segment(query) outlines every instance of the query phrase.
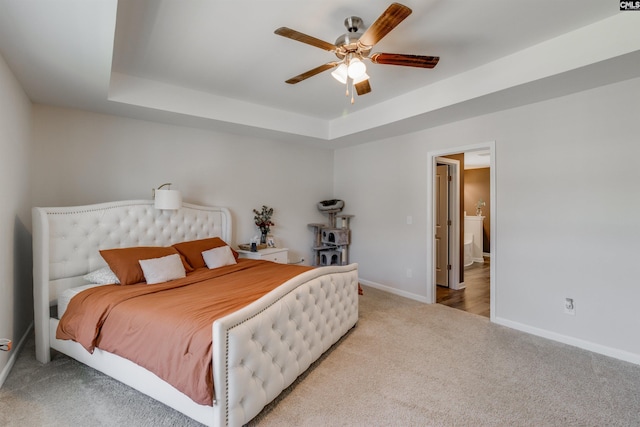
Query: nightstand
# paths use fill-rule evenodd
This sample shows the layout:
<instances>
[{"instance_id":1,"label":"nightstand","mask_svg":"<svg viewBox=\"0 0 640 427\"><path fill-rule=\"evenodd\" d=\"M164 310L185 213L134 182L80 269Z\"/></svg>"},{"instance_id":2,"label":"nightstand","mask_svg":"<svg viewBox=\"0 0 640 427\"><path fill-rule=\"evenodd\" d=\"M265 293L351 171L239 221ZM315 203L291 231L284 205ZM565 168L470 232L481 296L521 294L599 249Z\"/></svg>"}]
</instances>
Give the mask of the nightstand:
<instances>
[{"instance_id":1,"label":"nightstand","mask_svg":"<svg viewBox=\"0 0 640 427\"><path fill-rule=\"evenodd\" d=\"M288 263L288 248L265 248L267 249L262 249L255 252L247 251L249 250L235 249L238 253L240 258L244 258L262 260L272 261L277 263L286 264Z\"/></svg>"}]
</instances>

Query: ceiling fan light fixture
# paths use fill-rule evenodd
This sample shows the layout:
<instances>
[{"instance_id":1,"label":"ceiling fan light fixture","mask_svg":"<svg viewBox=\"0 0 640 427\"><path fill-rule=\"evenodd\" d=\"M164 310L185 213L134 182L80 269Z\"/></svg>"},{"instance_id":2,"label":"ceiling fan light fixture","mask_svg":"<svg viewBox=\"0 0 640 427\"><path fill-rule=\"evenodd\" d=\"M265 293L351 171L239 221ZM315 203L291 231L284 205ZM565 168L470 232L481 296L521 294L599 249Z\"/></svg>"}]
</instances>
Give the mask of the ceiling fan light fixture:
<instances>
[{"instance_id":1,"label":"ceiling fan light fixture","mask_svg":"<svg viewBox=\"0 0 640 427\"><path fill-rule=\"evenodd\" d=\"M343 84L347 83L348 72L348 68L346 64L342 62L331 74L336 80Z\"/></svg>"},{"instance_id":2,"label":"ceiling fan light fixture","mask_svg":"<svg viewBox=\"0 0 640 427\"><path fill-rule=\"evenodd\" d=\"M357 79L366 73L366 65L358 58L354 58L349 61L348 70L348 76L353 79Z\"/></svg>"}]
</instances>

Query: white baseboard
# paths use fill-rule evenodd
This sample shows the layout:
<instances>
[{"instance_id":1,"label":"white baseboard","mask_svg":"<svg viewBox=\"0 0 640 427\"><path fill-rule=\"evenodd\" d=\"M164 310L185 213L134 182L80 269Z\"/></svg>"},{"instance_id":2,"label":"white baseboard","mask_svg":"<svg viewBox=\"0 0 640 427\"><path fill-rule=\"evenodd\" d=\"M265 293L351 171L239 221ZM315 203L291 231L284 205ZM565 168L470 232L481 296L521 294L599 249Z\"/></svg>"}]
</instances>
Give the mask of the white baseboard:
<instances>
[{"instance_id":1,"label":"white baseboard","mask_svg":"<svg viewBox=\"0 0 640 427\"><path fill-rule=\"evenodd\" d=\"M8 362L0 373L0 388L2 387L11 370L14 365L18 355L23 347L27 337L33 327L33 321L27 329L25 333L21 338L17 345L14 346L10 352L11 354Z\"/></svg>"},{"instance_id":2,"label":"white baseboard","mask_svg":"<svg viewBox=\"0 0 640 427\"><path fill-rule=\"evenodd\" d=\"M359 279L360 283L386 292L408 298L414 300L426 303L430 303L425 296L423 296L403 291L390 287L374 282L363 279Z\"/></svg>"},{"instance_id":3,"label":"white baseboard","mask_svg":"<svg viewBox=\"0 0 640 427\"><path fill-rule=\"evenodd\" d=\"M496 317L493 322L507 327L569 345L600 354L635 364L640 366L640 354L631 353L626 351L605 346L598 344L573 337L534 327L528 325L502 318Z\"/></svg>"}]
</instances>

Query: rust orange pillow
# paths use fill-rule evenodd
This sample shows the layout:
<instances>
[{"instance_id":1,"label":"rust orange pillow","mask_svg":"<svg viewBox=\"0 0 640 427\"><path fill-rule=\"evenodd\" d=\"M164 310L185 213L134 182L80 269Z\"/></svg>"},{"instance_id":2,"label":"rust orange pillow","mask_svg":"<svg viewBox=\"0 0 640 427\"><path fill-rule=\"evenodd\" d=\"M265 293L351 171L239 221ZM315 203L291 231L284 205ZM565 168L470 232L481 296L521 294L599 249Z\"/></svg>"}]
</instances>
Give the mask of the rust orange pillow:
<instances>
[{"instance_id":1,"label":"rust orange pillow","mask_svg":"<svg viewBox=\"0 0 640 427\"><path fill-rule=\"evenodd\" d=\"M143 260L163 257L174 254L180 255L183 264L187 272L193 271L193 269L180 253L173 247L151 247L142 246L138 247L119 248L103 250L99 251L101 255L118 278L121 285L129 285L145 281L144 273L138 261Z\"/></svg>"},{"instance_id":2,"label":"rust orange pillow","mask_svg":"<svg viewBox=\"0 0 640 427\"><path fill-rule=\"evenodd\" d=\"M215 248L223 246L228 246L228 244L218 237L211 238L208 238L183 242L172 245L180 254L182 254L193 269L201 268L206 266L202 253L203 252ZM234 257L237 263L239 256L237 252L231 248Z\"/></svg>"}]
</instances>

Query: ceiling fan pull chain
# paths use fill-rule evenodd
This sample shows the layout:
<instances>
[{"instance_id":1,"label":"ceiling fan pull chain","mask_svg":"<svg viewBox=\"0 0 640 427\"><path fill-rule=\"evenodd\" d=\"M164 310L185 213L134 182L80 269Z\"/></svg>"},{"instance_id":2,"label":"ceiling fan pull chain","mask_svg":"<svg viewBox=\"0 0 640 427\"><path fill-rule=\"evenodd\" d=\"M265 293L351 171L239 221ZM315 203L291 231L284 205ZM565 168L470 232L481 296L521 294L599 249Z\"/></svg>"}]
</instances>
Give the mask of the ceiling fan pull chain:
<instances>
[{"instance_id":1,"label":"ceiling fan pull chain","mask_svg":"<svg viewBox=\"0 0 640 427\"><path fill-rule=\"evenodd\" d=\"M354 82L352 78L351 83L352 81L352 87L351 100L351 104L354 104L354 98L355 86L353 82Z\"/></svg>"}]
</instances>

